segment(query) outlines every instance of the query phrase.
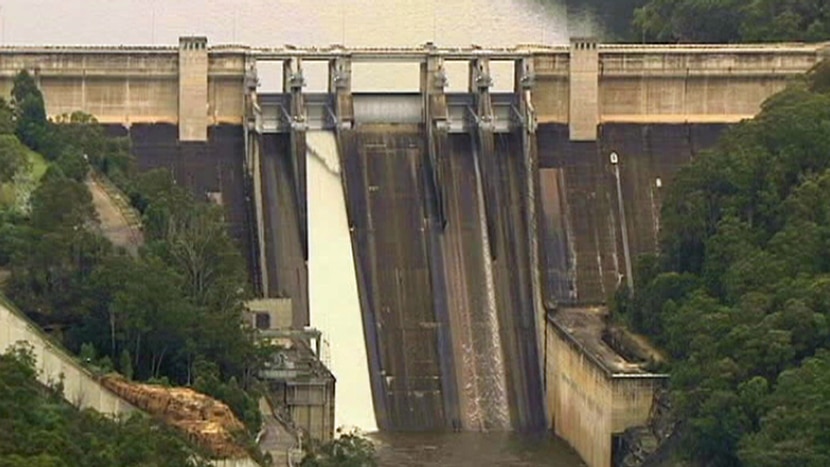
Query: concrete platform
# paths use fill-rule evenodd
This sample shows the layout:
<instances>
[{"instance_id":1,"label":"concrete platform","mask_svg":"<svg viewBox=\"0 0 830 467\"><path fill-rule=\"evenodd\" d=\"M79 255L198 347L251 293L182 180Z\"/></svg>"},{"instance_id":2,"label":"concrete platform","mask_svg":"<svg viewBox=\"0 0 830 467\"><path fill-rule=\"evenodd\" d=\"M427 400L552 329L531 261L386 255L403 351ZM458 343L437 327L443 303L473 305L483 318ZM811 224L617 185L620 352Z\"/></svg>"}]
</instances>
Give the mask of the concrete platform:
<instances>
[{"instance_id":1,"label":"concrete platform","mask_svg":"<svg viewBox=\"0 0 830 467\"><path fill-rule=\"evenodd\" d=\"M608 345L603 339L607 309L603 307L563 308L547 314L545 361L547 402L551 412L550 425L558 436L567 440L590 467L610 467L612 459L612 437L632 427L645 425L651 414L656 391L667 383L668 375L648 373L644 362L632 362L627 360Z\"/></svg>"}]
</instances>

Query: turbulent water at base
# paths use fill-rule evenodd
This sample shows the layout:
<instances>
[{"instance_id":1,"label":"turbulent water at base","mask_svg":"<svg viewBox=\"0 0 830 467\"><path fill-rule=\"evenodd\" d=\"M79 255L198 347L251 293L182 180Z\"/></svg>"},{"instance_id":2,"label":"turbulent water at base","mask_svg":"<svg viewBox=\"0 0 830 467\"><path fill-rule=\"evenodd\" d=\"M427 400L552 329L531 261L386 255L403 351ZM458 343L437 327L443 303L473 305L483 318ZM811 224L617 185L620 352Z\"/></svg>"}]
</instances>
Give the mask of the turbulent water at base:
<instances>
[{"instance_id":1,"label":"turbulent water at base","mask_svg":"<svg viewBox=\"0 0 830 467\"><path fill-rule=\"evenodd\" d=\"M307 167L309 246L309 292L311 324L321 330L330 347L330 359L328 363L337 380L335 414L335 426L357 427L363 431L374 431L376 426L371 396L367 358L351 241L335 137L332 133L323 131L310 131L306 134L308 154Z\"/></svg>"},{"instance_id":2,"label":"turbulent water at base","mask_svg":"<svg viewBox=\"0 0 830 467\"><path fill-rule=\"evenodd\" d=\"M568 17L562 0L120 0L3 0L0 9L0 44L150 44L176 46L180 35L206 35L211 44L237 43L255 46L327 46L334 43L349 46L418 46L430 41L439 46L514 46L521 43L566 44L570 36L593 34L592 21ZM330 317L314 324L328 331L332 361L337 377L337 424L373 427L362 328L354 303L353 268L344 260L351 255L342 205L339 180L324 163L313 157L309 160L309 176L324 182L309 182L309 197L319 197L326 190L325 198L311 198L310 215L324 217L333 224L331 229L310 228L311 242L318 242L317 235L334 235L340 245L336 257L343 265L328 271L318 269L313 254L335 246L329 242L312 243L311 278L327 272L340 273L338 279L352 283L322 291L325 281L311 280L312 309L326 310ZM376 436L382 465L418 466L547 465L566 467L580 465L577 457L562 443L551 436L531 439L518 435L469 433L454 435L420 435L386 434ZM368 84L407 81L418 85L417 67L400 73L386 66L367 70L353 69L355 85L369 77ZM467 83L465 64L461 64L461 75L448 68L450 90L461 90ZM279 70L259 69L263 86L277 87ZM308 76L309 88L326 83L325 76ZM353 381L348 370L338 369L341 364L355 365ZM511 87L495 76L496 86ZM341 334L334 334L334 329L348 329ZM497 63L493 64L494 74L499 74ZM310 143L318 138L309 133ZM511 77L510 69L501 72Z\"/></svg>"}]
</instances>

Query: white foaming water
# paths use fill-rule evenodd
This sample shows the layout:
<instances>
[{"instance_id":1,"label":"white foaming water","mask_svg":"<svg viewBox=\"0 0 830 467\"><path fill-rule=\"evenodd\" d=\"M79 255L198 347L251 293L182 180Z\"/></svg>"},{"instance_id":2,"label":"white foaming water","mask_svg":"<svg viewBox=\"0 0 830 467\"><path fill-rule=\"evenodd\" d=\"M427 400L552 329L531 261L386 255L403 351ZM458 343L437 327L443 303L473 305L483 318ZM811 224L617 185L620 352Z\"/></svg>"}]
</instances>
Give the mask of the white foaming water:
<instances>
[{"instance_id":1,"label":"white foaming water","mask_svg":"<svg viewBox=\"0 0 830 467\"><path fill-rule=\"evenodd\" d=\"M306 135L308 156L307 167L309 242L309 292L311 324L323 332L330 344L331 358L330 368L337 379L335 413L335 426L357 427L364 432L376 431L377 426L373 407L364 335L349 228L336 141L333 133L322 131L309 131Z\"/></svg>"},{"instance_id":2,"label":"white foaming water","mask_svg":"<svg viewBox=\"0 0 830 467\"><path fill-rule=\"evenodd\" d=\"M476 186L479 210L480 224L479 228L482 233L482 245L484 261L487 302L486 316L484 321L474 326L479 330L473 336L474 341L479 338L475 356L477 360L477 376L480 382L478 392L487 411L481 419L487 424L485 428L497 430L509 430L511 426L506 387L506 373L503 357L497 306L496 301L492 261L484 205L484 198L482 178L479 160L479 154L475 154Z\"/></svg>"}]
</instances>

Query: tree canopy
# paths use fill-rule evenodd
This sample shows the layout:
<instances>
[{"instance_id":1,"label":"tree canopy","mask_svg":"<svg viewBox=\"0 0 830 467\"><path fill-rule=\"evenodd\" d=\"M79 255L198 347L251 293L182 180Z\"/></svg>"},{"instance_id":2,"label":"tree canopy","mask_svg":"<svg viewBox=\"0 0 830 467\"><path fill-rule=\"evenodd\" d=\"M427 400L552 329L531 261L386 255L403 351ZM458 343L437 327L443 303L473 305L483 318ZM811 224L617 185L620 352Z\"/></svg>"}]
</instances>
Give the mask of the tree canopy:
<instances>
[{"instance_id":1,"label":"tree canopy","mask_svg":"<svg viewBox=\"0 0 830 467\"><path fill-rule=\"evenodd\" d=\"M37 383L34 357L27 347L16 347L0 356L0 426L4 427L0 432L0 467L66 467L79 465L108 467L143 466L147 465L176 467L195 465L194 452L176 434L144 417L138 415L122 421L114 421L90 410L79 411L62 400L60 384L50 388L44 388Z\"/></svg>"},{"instance_id":2,"label":"tree canopy","mask_svg":"<svg viewBox=\"0 0 830 467\"><path fill-rule=\"evenodd\" d=\"M300 465L302 467L374 467L378 465L374 446L371 441L363 437L357 432L352 431L341 433L334 439L326 443L311 442L305 445L306 453Z\"/></svg>"},{"instance_id":3,"label":"tree canopy","mask_svg":"<svg viewBox=\"0 0 830 467\"><path fill-rule=\"evenodd\" d=\"M18 165L19 151L42 150L50 166L32 192L26 210L0 208L0 266L12 272L4 286L5 292L30 318L62 340L69 349L78 353L83 349L93 363L108 369L113 368L140 380L161 380L180 385L197 385L199 390L225 401L255 434L261 421L255 396L249 394L260 357L251 330L243 321L244 300L249 296L244 260L229 235L221 208L195 199L190 192L177 185L167 169L136 174L127 139L108 137L93 116L76 111L47 122L43 99L34 77L23 71L16 77L11 100L17 137L3 132L4 105L0 101L0 177L13 176L12 163L1 164L7 159ZM92 198L85 182L91 168L109 177L125 192L142 217L146 242L136 258L118 250L101 234Z\"/></svg>"},{"instance_id":4,"label":"tree canopy","mask_svg":"<svg viewBox=\"0 0 830 467\"><path fill-rule=\"evenodd\" d=\"M800 41L816 42L830 39L830 10L825 0L586 0L574 2L576 7L588 6L604 21L614 37L635 41L658 42L693 42L716 43Z\"/></svg>"},{"instance_id":5,"label":"tree canopy","mask_svg":"<svg viewBox=\"0 0 830 467\"><path fill-rule=\"evenodd\" d=\"M636 275L636 287L631 301L619 300L618 305L632 325L652 336L673 355L672 382L675 404L684 422L685 453L704 464L716 466L826 465L830 444L826 429L830 403L828 350L830 342L830 157L830 94L826 94L826 74L821 68L767 101L758 117L735 126L714 148L680 171L670 186L663 207L660 255L642 259Z\"/></svg>"},{"instance_id":6,"label":"tree canopy","mask_svg":"<svg viewBox=\"0 0 830 467\"><path fill-rule=\"evenodd\" d=\"M28 170L30 163L27 156L27 149L13 134L4 134L0 133L0 183L7 183L13 181L16 175L24 170ZM2 129L2 122L0 122L0 132ZM2 104L0 104L0 112L2 112Z\"/></svg>"}]
</instances>

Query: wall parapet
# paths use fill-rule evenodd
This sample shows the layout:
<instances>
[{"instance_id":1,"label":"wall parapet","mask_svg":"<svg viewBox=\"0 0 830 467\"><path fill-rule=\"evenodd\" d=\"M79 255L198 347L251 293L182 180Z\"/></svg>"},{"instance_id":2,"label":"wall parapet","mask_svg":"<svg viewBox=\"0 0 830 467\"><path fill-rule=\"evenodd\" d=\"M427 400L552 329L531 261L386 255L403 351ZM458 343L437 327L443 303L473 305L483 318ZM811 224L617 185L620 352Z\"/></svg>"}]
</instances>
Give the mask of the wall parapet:
<instances>
[{"instance_id":1,"label":"wall parapet","mask_svg":"<svg viewBox=\"0 0 830 467\"><path fill-rule=\"evenodd\" d=\"M79 110L94 114L102 123L129 126L134 123L179 123L184 116L191 131L205 114L204 125L244 123L244 95L250 91L244 84L251 65L261 61L308 60L312 61L389 62L426 63L430 60L471 61L486 59L493 61L533 61L535 81L531 89L539 123L569 123L574 140L595 140L597 124L612 122L688 123L711 122L731 123L757 113L763 101L830 53L830 43L807 43L727 45L670 45L602 44L578 38L572 45L545 45L531 44L491 48L473 46L440 48L431 44L406 48L348 48L338 45L319 47L251 47L233 44L210 46L204 37L198 50L166 46L0 46L0 93L9 94L14 76L21 68L33 71L45 95L48 116ZM183 90L196 90L191 86L179 87L184 70L182 55L206 54L208 90L180 100Z\"/></svg>"}]
</instances>

